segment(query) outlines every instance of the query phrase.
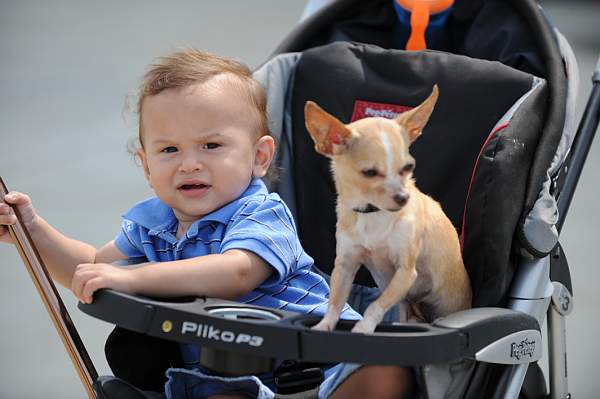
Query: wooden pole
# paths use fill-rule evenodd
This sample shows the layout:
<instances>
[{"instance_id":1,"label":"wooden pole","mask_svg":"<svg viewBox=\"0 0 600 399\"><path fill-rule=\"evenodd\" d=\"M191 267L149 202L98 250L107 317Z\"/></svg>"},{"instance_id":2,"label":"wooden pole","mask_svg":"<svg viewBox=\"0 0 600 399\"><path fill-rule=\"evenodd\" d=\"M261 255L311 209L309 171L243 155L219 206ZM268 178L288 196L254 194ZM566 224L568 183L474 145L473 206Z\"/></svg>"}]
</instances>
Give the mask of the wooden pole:
<instances>
[{"instance_id":1,"label":"wooden pole","mask_svg":"<svg viewBox=\"0 0 600 399\"><path fill-rule=\"evenodd\" d=\"M96 399L96 393L93 388L93 383L97 380L98 376L94 366L59 294L31 238L22 221L21 215L16 207L8 204L13 210L18 220L16 224L8 227L10 234L49 315L62 341L90 399ZM8 191L0 176L0 202L8 192Z\"/></svg>"}]
</instances>

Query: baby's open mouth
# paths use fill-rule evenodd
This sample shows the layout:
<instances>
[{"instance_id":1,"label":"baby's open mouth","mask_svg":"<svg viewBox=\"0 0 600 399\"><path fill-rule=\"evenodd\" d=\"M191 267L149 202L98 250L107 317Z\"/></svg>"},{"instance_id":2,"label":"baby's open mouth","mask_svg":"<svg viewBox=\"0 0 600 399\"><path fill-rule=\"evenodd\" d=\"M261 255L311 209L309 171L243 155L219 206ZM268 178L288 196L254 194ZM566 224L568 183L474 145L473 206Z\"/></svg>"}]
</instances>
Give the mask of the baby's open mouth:
<instances>
[{"instance_id":1,"label":"baby's open mouth","mask_svg":"<svg viewBox=\"0 0 600 399\"><path fill-rule=\"evenodd\" d=\"M208 185L202 184L184 184L179 187L179 189L184 190L191 190L202 189L208 187Z\"/></svg>"}]
</instances>

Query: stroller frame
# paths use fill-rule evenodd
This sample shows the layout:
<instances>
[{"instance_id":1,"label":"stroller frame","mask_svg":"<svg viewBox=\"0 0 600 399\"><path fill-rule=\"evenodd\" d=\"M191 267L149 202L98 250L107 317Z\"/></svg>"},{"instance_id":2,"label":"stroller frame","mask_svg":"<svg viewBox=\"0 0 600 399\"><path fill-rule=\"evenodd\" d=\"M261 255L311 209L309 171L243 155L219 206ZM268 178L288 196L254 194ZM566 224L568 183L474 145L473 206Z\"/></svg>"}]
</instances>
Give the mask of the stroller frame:
<instances>
[{"instance_id":1,"label":"stroller frame","mask_svg":"<svg viewBox=\"0 0 600 399\"><path fill-rule=\"evenodd\" d=\"M562 273L561 277L556 279L560 281L553 281L552 304L548 309L547 317L549 346L549 370L550 390L552 398L569 398L568 385L566 338L566 316L572 312L573 308L572 288L565 256L559 243L550 257L560 264L558 273ZM591 80L593 85L584 113L569 153L555 179L558 196L558 205L559 218L557 224L558 232L562 230L578 182L594 138L600 119L600 58L599 58Z\"/></svg>"},{"instance_id":2,"label":"stroller frame","mask_svg":"<svg viewBox=\"0 0 600 399\"><path fill-rule=\"evenodd\" d=\"M541 325L547 316L549 361L550 373L549 377L551 398L569 398L566 354L566 318L573 308L572 290L567 261L561 247L558 243L549 253L542 257L522 256L509 296L508 308L529 315ZM593 77L593 88L582 120L572 145L570 153L552 178L554 194L558 199L559 218L557 224L558 232L562 229L577 183L599 122L600 112L600 59ZM90 305L79 304L80 309L96 317L125 326L129 323L121 314L116 314L110 305L114 299L133 305L129 310L135 309L134 303L146 308L155 304L151 299L133 298L106 290L101 292L96 301ZM507 383L503 392L497 392L498 397L518 397L526 377L530 362L519 361L506 370L505 375ZM501 340L493 340L473 354L476 360L492 363L505 359L506 342ZM471 320L459 317L436 323L437 326L449 328L461 328L468 325ZM159 331L151 330L153 316L146 313L140 319L146 333L163 336ZM64 321L69 319L64 309L47 309L50 313L54 313ZM238 346L221 343L214 347L233 351L240 350ZM32 251L21 251L25 263L31 263ZM202 316L216 323L222 322L222 317L209 314ZM174 315L189 310L185 306L173 306ZM55 289L43 287L41 293L58 296ZM230 325L240 324L242 330L247 329L249 323L227 320ZM32 246L25 234L16 237L18 242L29 242L24 246ZM209 346L216 343L207 340L200 340L203 345ZM434 366L428 370L432 378L437 374ZM430 395L435 395L437 388L433 386L429 390ZM85 348L77 344L79 353L85 353ZM220 300L219 305L235 306ZM531 356L528 360L536 361L540 358ZM128 325L135 330L141 330L138 326ZM62 331L61 336L74 333ZM246 353L255 353L254 351L242 350ZM487 309L480 309L481 313L486 313ZM239 310L243 311L244 306L238 306Z\"/></svg>"},{"instance_id":3,"label":"stroller frame","mask_svg":"<svg viewBox=\"0 0 600 399\"><path fill-rule=\"evenodd\" d=\"M522 256L509 297L508 308L522 315L529 315L538 327L529 324L531 329L537 330L547 316L549 363L550 398L569 398L566 356L566 317L573 309L572 289L566 257L558 243L552 252L543 257ZM555 194L561 194L558 203L561 209L560 228L564 222L576 183L585 162L585 158L598 124L598 114L600 110L600 63L594 77L594 86L583 121L579 128L569 156L553 177ZM337 342L340 347L361 347L360 343L340 345L338 341L344 337L343 332L327 341L322 334L311 333L301 330L300 335L320 337L305 341L301 338L303 352L299 349L295 357L307 360L324 360L314 353L325 353L333 359L341 361L358 361L360 355L344 353L336 348L325 350ZM538 367L529 368L530 363L539 360L539 354L515 362L503 371L501 379L504 383L501 390L494 392L494 397L518 397L523 390L523 386L527 387L526 377L530 369L535 376ZM435 322L433 327L454 328L460 331L468 331L479 322L483 325L498 316L493 309L471 309L462 315L453 315ZM81 310L96 317L139 331L140 327L129 324L114 314L114 292L102 292L92 305L80 305ZM475 360L492 364L506 364L507 352L506 336L491 337L471 354ZM429 397L439 397L444 389L437 380L448 372L435 364L434 358L424 359L409 359L421 365L431 362L424 369L423 387ZM391 363L385 356L376 354L386 353L384 346L378 347L372 340L370 350L376 353L371 359L360 358L364 363ZM396 335L397 339L410 342L409 346L418 345L419 338L409 341L406 333L412 330L405 325L388 335ZM533 380L534 397L545 397L546 388L543 380ZM518 335L528 329L523 329L510 336L510 343L519 343L530 339L528 335ZM218 323L211 316L203 313L203 322ZM281 354L281 348L268 350L266 354ZM234 355L219 353L224 357L231 356L232 362L241 361ZM214 342L197 340L206 346L215 346ZM216 306L234 306L220 300ZM449 360L444 357L453 355L438 355L438 361ZM228 328L234 329L237 322L230 321ZM247 323L241 323L245 331L251 331ZM148 327L146 333L161 336ZM297 337L293 333L288 342L294 341ZM300 323L306 326L310 324L306 319ZM233 349L222 345L218 349ZM307 350L312 346L317 346L312 352ZM446 345L435 346L435 351ZM282 331L289 332L287 328L278 328ZM391 339L386 345L394 345ZM244 349L243 353L253 353ZM142 302L147 307L149 302ZM260 354L265 354L264 347ZM214 308L215 302L209 305ZM320 338L325 340L319 344Z\"/></svg>"}]
</instances>

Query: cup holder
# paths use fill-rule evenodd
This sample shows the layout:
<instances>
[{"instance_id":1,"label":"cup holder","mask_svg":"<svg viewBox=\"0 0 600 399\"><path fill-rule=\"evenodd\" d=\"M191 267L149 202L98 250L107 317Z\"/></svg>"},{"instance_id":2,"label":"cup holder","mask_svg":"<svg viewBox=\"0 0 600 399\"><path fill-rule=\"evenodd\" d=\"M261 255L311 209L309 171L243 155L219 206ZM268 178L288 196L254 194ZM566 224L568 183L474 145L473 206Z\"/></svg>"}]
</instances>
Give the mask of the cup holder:
<instances>
[{"instance_id":1,"label":"cup holder","mask_svg":"<svg viewBox=\"0 0 600 399\"><path fill-rule=\"evenodd\" d=\"M265 322L278 321L282 319L282 316L274 312L268 310L248 307L226 306L213 306L205 308L205 310L208 314L226 319L242 321L261 322Z\"/></svg>"},{"instance_id":2,"label":"cup holder","mask_svg":"<svg viewBox=\"0 0 600 399\"><path fill-rule=\"evenodd\" d=\"M432 331L428 324L406 323L383 323L378 325L374 333L388 334L403 333L422 333ZM320 318L314 317L299 318L293 323L296 325L302 326L310 329L320 321ZM337 325L335 331L340 332L350 332L356 323L356 320L340 320Z\"/></svg>"},{"instance_id":3,"label":"cup holder","mask_svg":"<svg viewBox=\"0 0 600 399\"><path fill-rule=\"evenodd\" d=\"M391 323L387 324L381 324L376 328L375 332L378 333L418 333L423 333L431 331L429 324L407 323Z\"/></svg>"},{"instance_id":4,"label":"cup holder","mask_svg":"<svg viewBox=\"0 0 600 399\"><path fill-rule=\"evenodd\" d=\"M354 320L340 320L336 326L335 331L349 332L355 324L357 322ZM302 326L310 329L320 321L320 318L311 317L309 318L302 318L296 321L294 324Z\"/></svg>"}]
</instances>

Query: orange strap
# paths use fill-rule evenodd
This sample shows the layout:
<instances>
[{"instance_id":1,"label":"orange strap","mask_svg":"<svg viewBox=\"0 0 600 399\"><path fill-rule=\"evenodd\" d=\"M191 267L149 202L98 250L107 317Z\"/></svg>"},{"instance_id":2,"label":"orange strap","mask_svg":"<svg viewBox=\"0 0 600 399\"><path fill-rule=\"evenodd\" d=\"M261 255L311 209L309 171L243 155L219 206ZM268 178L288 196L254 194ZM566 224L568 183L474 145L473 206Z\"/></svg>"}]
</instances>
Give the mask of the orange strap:
<instances>
[{"instance_id":1,"label":"orange strap","mask_svg":"<svg viewBox=\"0 0 600 399\"><path fill-rule=\"evenodd\" d=\"M414 0L411 16L411 33L406 46L406 49L410 51L418 51L427 49L425 38L425 34L429 21L429 2Z\"/></svg>"},{"instance_id":2,"label":"orange strap","mask_svg":"<svg viewBox=\"0 0 600 399\"><path fill-rule=\"evenodd\" d=\"M406 50L415 51L425 50L427 46L425 38L425 34L430 18L430 14L436 14L446 10L453 5L454 0L396 0L397 3L403 8L411 12L411 33L406 46Z\"/></svg>"}]
</instances>

